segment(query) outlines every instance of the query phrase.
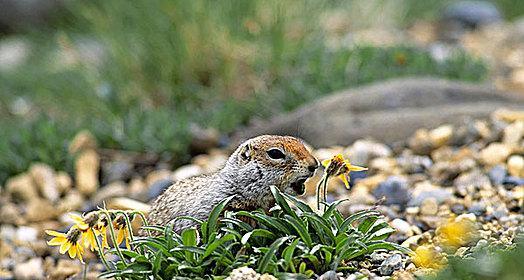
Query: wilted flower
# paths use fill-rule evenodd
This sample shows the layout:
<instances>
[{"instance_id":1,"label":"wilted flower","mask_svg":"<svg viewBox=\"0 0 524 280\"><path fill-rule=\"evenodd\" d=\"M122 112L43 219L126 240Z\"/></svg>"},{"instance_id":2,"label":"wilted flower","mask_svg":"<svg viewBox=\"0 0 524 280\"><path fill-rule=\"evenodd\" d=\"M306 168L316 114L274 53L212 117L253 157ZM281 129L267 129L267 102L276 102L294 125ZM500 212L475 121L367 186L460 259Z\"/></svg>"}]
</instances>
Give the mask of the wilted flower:
<instances>
[{"instance_id":1,"label":"wilted flower","mask_svg":"<svg viewBox=\"0 0 524 280\"><path fill-rule=\"evenodd\" d=\"M109 248L109 246L107 240L107 227L109 223L109 222L106 216L105 216L101 218L100 218L94 226L94 230L98 232L102 237L102 247L105 248Z\"/></svg>"},{"instance_id":2,"label":"wilted flower","mask_svg":"<svg viewBox=\"0 0 524 280\"><path fill-rule=\"evenodd\" d=\"M443 246L447 247L456 248L463 246L475 239L478 235L476 224L471 220L464 218L451 218L445 223L436 229L436 241Z\"/></svg>"},{"instance_id":3,"label":"wilted flower","mask_svg":"<svg viewBox=\"0 0 524 280\"><path fill-rule=\"evenodd\" d=\"M349 160L344 158L342 154L338 154L333 157L329 159L322 161L322 165L326 168L326 173L328 177L339 177L343 182L345 186L349 189L349 173L352 171L362 171L367 170L367 168L358 166L352 165Z\"/></svg>"},{"instance_id":4,"label":"wilted flower","mask_svg":"<svg viewBox=\"0 0 524 280\"><path fill-rule=\"evenodd\" d=\"M448 262L445 256L438 248L430 244L426 245L422 245L416 248L416 250L411 254L411 258L413 262L417 267L424 268L440 269Z\"/></svg>"},{"instance_id":5,"label":"wilted flower","mask_svg":"<svg viewBox=\"0 0 524 280\"><path fill-rule=\"evenodd\" d=\"M56 236L46 243L51 246L60 246L59 252L63 255L66 251L71 258L79 257L77 258L83 263L82 253L83 255L84 251L82 244L82 233L80 229L76 226L71 227L67 234L66 234L51 230L44 231L49 235Z\"/></svg>"},{"instance_id":6,"label":"wilted flower","mask_svg":"<svg viewBox=\"0 0 524 280\"><path fill-rule=\"evenodd\" d=\"M117 246L120 245L125 239L126 248L130 250L130 243L129 245L130 235L124 215L120 214L119 214L113 222L113 224L114 228L118 231L116 240L117 244Z\"/></svg>"}]
</instances>

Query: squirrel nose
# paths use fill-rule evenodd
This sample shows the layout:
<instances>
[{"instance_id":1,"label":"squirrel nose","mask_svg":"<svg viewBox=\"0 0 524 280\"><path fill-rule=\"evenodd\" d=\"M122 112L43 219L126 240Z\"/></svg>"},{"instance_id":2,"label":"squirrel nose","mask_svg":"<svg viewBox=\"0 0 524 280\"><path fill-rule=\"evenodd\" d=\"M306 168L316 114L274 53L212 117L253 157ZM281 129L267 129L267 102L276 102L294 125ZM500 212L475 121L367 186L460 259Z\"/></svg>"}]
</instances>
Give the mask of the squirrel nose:
<instances>
[{"instance_id":1,"label":"squirrel nose","mask_svg":"<svg viewBox=\"0 0 524 280\"><path fill-rule=\"evenodd\" d=\"M309 165L308 168L308 169L311 173L315 172L316 168L317 169L319 165L317 160L316 159L314 163Z\"/></svg>"}]
</instances>

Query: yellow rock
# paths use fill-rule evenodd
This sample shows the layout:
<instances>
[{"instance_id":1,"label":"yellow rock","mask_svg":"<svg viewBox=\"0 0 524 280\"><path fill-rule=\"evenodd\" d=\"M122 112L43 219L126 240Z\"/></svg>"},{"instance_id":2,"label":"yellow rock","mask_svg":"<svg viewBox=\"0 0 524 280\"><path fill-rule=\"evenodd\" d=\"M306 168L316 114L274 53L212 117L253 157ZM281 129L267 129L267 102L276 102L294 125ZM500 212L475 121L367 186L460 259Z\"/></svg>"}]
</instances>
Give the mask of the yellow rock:
<instances>
[{"instance_id":1,"label":"yellow rock","mask_svg":"<svg viewBox=\"0 0 524 280\"><path fill-rule=\"evenodd\" d=\"M453 126L449 125L444 125L430 131L429 133L429 137L434 147L439 147L443 146L447 144L451 138L453 134Z\"/></svg>"},{"instance_id":2,"label":"yellow rock","mask_svg":"<svg viewBox=\"0 0 524 280\"><path fill-rule=\"evenodd\" d=\"M75 165L75 181L77 189L83 194L89 196L96 192L99 185L98 178L100 163L100 159L98 154L92 149L82 151L76 160Z\"/></svg>"},{"instance_id":3,"label":"yellow rock","mask_svg":"<svg viewBox=\"0 0 524 280\"><path fill-rule=\"evenodd\" d=\"M511 154L512 150L509 146L501 143L492 143L480 152L480 159L486 166L491 166L505 162L509 155Z\"/></svg>"},{"instance_id":4,"label":"yellow rock","mask_svg":"<svg viewBox=\"0 0 524 280\"><path fill-rule=\"evenodd\" d=\"M510 175L518 177L523 177L524 175L524 158L521 156L517 155L513 155L508 159L507 164L508 171Z\"/></svg>"}]
</instances>

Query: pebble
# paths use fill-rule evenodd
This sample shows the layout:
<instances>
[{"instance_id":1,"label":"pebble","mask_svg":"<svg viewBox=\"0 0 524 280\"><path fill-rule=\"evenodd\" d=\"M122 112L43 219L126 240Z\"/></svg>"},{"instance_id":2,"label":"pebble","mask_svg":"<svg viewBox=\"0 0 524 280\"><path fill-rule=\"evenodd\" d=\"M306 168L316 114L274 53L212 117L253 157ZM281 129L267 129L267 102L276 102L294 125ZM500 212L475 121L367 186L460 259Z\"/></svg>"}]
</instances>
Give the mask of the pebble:
<instances>
[{"instance_id":1,"label":"pebble","mask_svg":"<svg viewBox=\"0 0 524 280\"><path fill-rule=\"evenodd\" d=\"M449 125L444 125L430 131L429 133L429 137L432 144L434 148L437 148L446 145L452 137L453 135L453 126Z\"/></svg>"},{"instance_id":2,"label":"pebble","mask_svg":"<svg viewBox=\"0 0 524 280\"><path fill-rule=\"evenodd\" d=\"M106 162L102 165L103 183L107 184L116 181L126 181L132 177L134 171L134 167L132 163L128 161L124 160L118 160L116 161Z\"/></svg>"},{"instance_id":3,"label":"pebble","mask_svg":"<svg viewBox=\"0 0 524 280\"><path fill-rule=\"evenodd\" d=\"M227 280L259 280L260 276L254 269L247 267L241 267L233 270L230 274L226 279Z\"/></svg>"},{"instance_id":4,"label":"pebble","mask_svg":"<svg viewBox=\"0 0 524 280\"><path fill-rule=\"evenodd\" d=\"M16 231L16 238L18 241L25 242L34 242L36 241L38 236L38 232L35 228L27 226L20 226Z\"/></svg>"},{"instance_id":5,"label":"pebble","mask_svg":"<svg viewBox=\"0 0 524 280\"><path fill-rule=\"evenodd\" d=\"M55 219L58 215L58 211L53 205L52 203L47 200L43 199L37 199L29 203L27 209L25 218L26 218L28 222L38 222Z\"/></svg>"},{"instance_id":6,"label":"pebble","mask_svg":"<svg viewBox=\"0 0 524 280\"><path fill-rule=\"evenodd\" d=\"M39 197L38 193L31 176L26 173L22 173L7 180L6 185L6 190L9 195L16 201L28 202L35 199Z\"/></svg>"},{"instance_id":7,"label":"pebble","mask_svg":"<svg viewBox=\"0 0 524 280\"><path fill-rule=\"evenodd\" d=\"M501 143L491 143L485 148L480 152L480 159L484 164L488 166L492 166L497 164L504 163L513 150L506 145Z\"/></svg>"},{"instance_id":8,"label":"pebble","mask_svg":"<svg viewBox=\"0 0 524 280\"><path fill-rule=\"evenodd\" d=\"M146 176L145 181L145 182L147 186L151 186L156 182L160 180L172 179L171 178L171 173L169 170L165 169L160 169L151 172Z\"/></svg>"},{"instance_id":9,"label":"pebble","mask_svg":"<svg viewBox=\"0 0 524 280\"><path fill-rule=\"evenodd\" d=\"M100 159L98 153L93 149L87 149L89 150L82 151L75 161L75 177L76 181L75 184L78 190L83 194L87 196L94 194L97 190L99 186L98 178L99 174Z\"/></svg>"},{"instance_id":10,"label":"pebble","mask_svg":"<svg viewBox=\"0 0 524 280\"><path fill-rule=\"evenodd\" d=\"M343 154L347 154L353 164L360 165L365 165L372 159L379 157L385 158L391 156L392 152L390 148L384 144L369 140L358 140L353 143L353 145Z\"/></svg>"},{"instance_id":11,"label":"pebble","mask_svg":"<svg viewBox=\"0 0 524 280\"><path fill-rule=\"evenodd\" d=\"M109 200L111 198L124 196L129 192L125 183L121 181L116 181L107 185L102 188L93 196L92 201L95 205L100 205L105 201Z\"/></svg>"},{"instance_id":12,"label":"pebble","mask_svg":"<svg viewBox=\"0 0 524 280\"><path fill-rule=\"evenodd\" d=\"M420 206L425 199L430 198L435 198L440 205L453 197L453 190L448 188L444 188L436 186L426 181L414 185L415 187L412 192L412 198L407 205L412 206Z\"/></svg>"},{"instance_id":13,"label":"pebble","mask_svg":"<svg viewBox=\"0 0 524 280\"><path fill-rule=\"evenodd\" d=\"M524 159L522 156L518 155L514 155L510 157L509 158L507 162L508 172L511 176L520 177L524 177Z\"/></svg>"},{"instance_id":14,"label":"pebble","mask_svg":"<svg viewBox=\"0 0 524 280\"><path fill-rule=\"evenodd\" d=\"M71 190L71 191L67 193L65 197L61 199L57 206L57 209L62 213L68 212L81 209L85 201L82 195L76 190Z\"/></svg>"},{"instance_id":15,"label":"pebble","mask_svg":"<svg viewBox=\"0 0 524 280\"><path fill-rule=\"evenodd\" d=\"M522 121L517 121L513 123L504 128L503 134L503 138L502 142L508 145L512 145L515 146L519 145L519 143L524 135L524 122Z\"/></svg>"},{"instance_id":16,"label":"pebble","mask_svg":"<svg viewBox=\"0 0 524 280\"><path fill-rule=\"evenodd\" d=\"M494 4L486 1L458 1L451 4L444 9L442 16L442 20L456 22L467 28L477 28L483 25L502 21L503 18L500 12Z\"/></svg>"},{"instance_id":17,"label":"pebble","mask_svg":"<svg viewBox=\"0 0 524 280\"><path fill-rule=\"evenodd\" d=\"M390 176L383 182L378 185L373 192L373 195L378 199L385 197L385 205L390 205L395 204L400 206L405 207L407 203L410 199L410 195L408 191L408 186L407 182L404 178L395 176Z\"/></svg>"},{"instance_id":18,"label":"pebble","mask_svg":"<svg viewBox=\"0 0 524 280\"><path fill-rule=\"evenodd\" d=\"M408 145L409 147L415 154L420 155L429 155L433 149L433 145L430 138L429 133L427 129L418 129L415 133L408 141Z\"/></svg>"},{"instance_id":19,"label":"pebble","mask_svg":"<svg viewBox=\"0 0 524 280\"><path fill-rule=\"evenodd\" d=\"M481 202L474 202L468 209L469 212L475 214L476 216L480 216L486 212L486 207L485 203Z\"/></svg>"},{"instance_id":20,"label":"pebble","mask_svg":"<svg viewBox=\"0 0 524 280\"><path fill-rule=\"evenodd\" d=\"M336 280L340 279L340 278L336 271L331 270L324 273L318 278L316 279L321 280Z\"/></svg>"},{"instance_id":21,"label":"pebble","mask_svg":"<svg viewBox=\"0 0 524 280\"><path fill-rule=\"evenodd\" d=\"M172 180L167 179L163 179L157 181L149 187L148 195L148 199L151 200L157 197L161 194L170 186L174 183Z\"/></svg>"},{"instance_id":22,"label":"pebble","mask_svg":"<svg viewBox=\"0 0 524 280\"><path fill-rule=\"evenodd\" d=\"M420 208L420 213L423 215L436 215L438 212L438 206L439 208L438 201L433 197L428 197L422 201Z\"/></svg>"},{"instance_id":23,"label":"pebble","mask_svg":"<svg viewBox=\"0 0 524 280\"><path fill-rule=\"evenodd\" d=\"M115 197L117 198L112 198L107 204L108 209L132 210L136 210L142 212L146 214L149 213L150 209L150 205L142 202L125 197Z\"/></svg>"},{"instance_id":24,"label":"pebble","mask_svg":"<svg viewBox=\"0 0 524 280\"><path fill-rule=\"evenodd\" d=\"M61 259L59 259L57 264L56 267L53 267L49 270L51 270L49 274L50 278L53 279L62 280L69 279L82 271L82 269L81 265L77 262L73 260Z\"/></svg>"},{"instance_id":25,"label":"pebble","mask_svg":"<svg viewBox=\"0 0 524 280\"><path fill-rule=\"evenodd\" d=\"M510 189L516 186L520 186L524 185L524 178L521 178L512 176L508 176L504 179L503 184L506 188Z\"/></svg>"},{"instance_id":26,"label":"pebble","mask_svg":"<svg viewBox=\"0 0 524 280\"><path fill-rule=\"evenodd\" d=\"M401 234L407 237L409 237L413 235L413 231L410 224L404 220L397 218L390 222L390 225L395 229Z\"/></svg>"},{"instance_id":27,"label":"pebble","mask_svg":"<svg viewBox=\"0 0 524 280\"><path fill-rule=\"evenodd\" d=\"M93 150L97 148L97 142L96 138L92 135L92 133L86 130L84 130L77 133L71 142L68 148L70 154L75 154L82 151L89 150Z\"/></svg>"},{"instance_id":28,"label":"pebble","mask_svg":"<svg viewBox=\"0 0 524 280\"><path fill-rule=\"evenodd\" d=\"M16 279L26 279L30 280L39 279L44 279L44 275L43 262L41 258L33 258L29 260L29 261L21 263L16 264L14 268L14 275Z\"/></svg>"},{"instance_id":29,"label":"pebble","mask_svg":"<svg viewBox=\"0 0 524 280\"><path fill-rule=\"evenodd\" d=\"M394 271L399 270L403 268L402 257L400 254L393 254L393 255L389 257L385 260L383 262L378 269L380 274L383 276L387 276L391 275Z\"/></svg>"},{"instance_id":30,"label":"pebble","mask_svg":"<svg viewBox=\"0 0 524 280\"><path fill-rule=\"evenodd\" d=\"M12 203L7 203L5 204L0 206L0 224L8 224L19 225L23 223L24 223L24 219L21 216L21 212L18 206Z\"/></svg>"},{"instance_id":31,"label":"pebble","mask_svg":"<svg viewBox=\"0 0 524 280\"><path fill-rule=\"evenodd\" d=\"M199 166L195 164L190 164L179 167L177 170L176 169L173 173L171 177L174 181L178 181L186 179L192 177L200 175L204 173L204 170Z\"/></svg>"},{"instance_id":32,"label":"pebble","mask_svg":"<svg viewBox=\"0 0 524 280\"><path fill-rule=\"evenodd\" d=\"M33 163L29 169L29 173L32 177L41 195L52 202L56 202L60 196L57 185L55 178L54 170L49 166L45 164L41 163Z\"/></svg>"},{"instance_id":33,"label":"pebble","mask_svg":"<svg viewBox=\"0 0 524 280\"><path fill-rule=\"evenodd\" d=\"M72 186L72 180L70 176L66 172L62 171L58 171L56 174L55 178L57 185L58 190L60 194L66 194L71 190Z\"/></svg>"},{"instance_id":34,"label":"pebble","mask_svg":"<svg viewBox=\"0 0 524 280\"><path fill-rule=\"evenodd\" d=\"M507 175L507 171L504 165L500 164L495 166L489 170L488 175L493 185L502 185Z\"/></svg>"}]
</instances>

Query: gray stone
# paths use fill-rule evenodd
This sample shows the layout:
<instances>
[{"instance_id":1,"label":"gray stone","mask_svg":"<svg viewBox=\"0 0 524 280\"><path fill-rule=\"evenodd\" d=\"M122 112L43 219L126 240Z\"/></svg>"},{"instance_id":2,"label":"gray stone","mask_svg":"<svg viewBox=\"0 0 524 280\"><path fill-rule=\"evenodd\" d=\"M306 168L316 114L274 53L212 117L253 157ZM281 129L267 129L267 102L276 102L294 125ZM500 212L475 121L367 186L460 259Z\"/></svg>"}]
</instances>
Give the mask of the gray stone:
<instances>
[{"instance_id":1,"label":"gray stone","mask_svg":"<svg viewBox=\"0 0 524 280\"><path fill-rule=\"evenodd\" d=\"M132 177L133 173L133 164L127 161L123 160L119 160L117 161L107 162L102 165L103 183L107 184L108 183L120 180L122 181L126 181Z\"/></svg>"},{"instance_id":2,"label":"gray stone","mask_svg":"<svg viewBox=\"0 0 524 280\"><path fill-rule=\"evenodd\" d=\"M336 280L340 279L336 271L328 271L324 273L317 279L322 280Z\"/></svg>"},{"instance_id":3,"label":"gray stone","mask_svg":"<svg viewBox=\"0 0 524 280\"><path fill-rule=\"evenodd\" d=\"M379 268L379 273L383 276L388 276L392 274L393 272L402 268L403 268L402 258L400 254L394 254L383 261Z\"/></svg>"},{"instance_id":4,"label":"gray stone","mask_svg":"<svg viewBox=\"0 0 524 280\"><path fill-rule=\"evenodd\" d=\"M273 134L290 135L300 137L310 144L316 147L326 147L334 145L348 145L360 138L368 136L380 141L390 143L396 141L404 141L420 127L432 128L445 123L453 125L460 125L469 117L480 118L487 117L495 110L501 107L516 108L524 108L522 101L513 95L501 92L490 86L470 84L466 83L435 79L410 78L392 80L347 90L333 94L304 105L288 114L276 116L269 120L254 123L234 136L232 143L234 145L247 138L262 134Z\"/></svg>"},{"instance_id":5,"label":"gray stone","mask_svg":"<svg viewBox=\"0 0 524 280\"><path fill-rule=\"evenodd\" d=\"M413 196L413 198L409 201L408 205L411 206L421 206L422 203L425 199L430 198L435 198L439 204L440 204L447 200L453 196L452 192L450 189L438 188L434 188L434 189L423 191Z\"/></svg>"},{"instance_id":6,"label":"gray stone","mask_svg":"<svg viewBox=\"0 0 524 280\"><path fill-rule=\"evenodd\" d=\"M403 178L395 176L389 176L386 180L378 185L373 192L373 195L378 199L385 198L384 205L390 205L395 204L400 206L405 207L407 203L410 199L410 195L408 191L408 185L407 181Z\"/></svg>"},{"instance_id":7,"label":"gray stone","mask_svg":"<svg viewBox=\"0 0 524 280\"><path fill-rule=\"evenodd\" d=\"M467 28L476 28L480 26L496 22L500 22L503 18L500 12L494 4L487 1L459 1L451 4L444 9L441 20L455 23Z\"/></svg>"},{"instance_id":8,"label":"gray stone","mask_svg":"<svg viewBox=\"0 0 524 280\"><path fill-rule=\"evenodd\" d=\"M41 258L33 258L26 262L15 264L14 271L15 279L44 279L44 270L43 263Z\"/></svg>"},{"instance_id":9,"label":"gray stone","mask_svg":"<svg viewBox=\"0 0 524 280\"><path fill-rule=\"evenodd\" d=\"M488 175L493 185L502 185L507 175L507 171L504 165L500 164L495 166L491 169L489 171Z\"/></svg>"},{"instance_id":10,"label":"gray stone","mask_svg":"<svg viewBox=\"0 0 524 280\"><path fill-rule=\"evenodd\" d=\"M148 194L149 200L155 199L157 197L164 192L165 188L166 189L174 183L172 180L164 179L160 179L153 183L149 188Z\"/></svg>"}]
</instances>

